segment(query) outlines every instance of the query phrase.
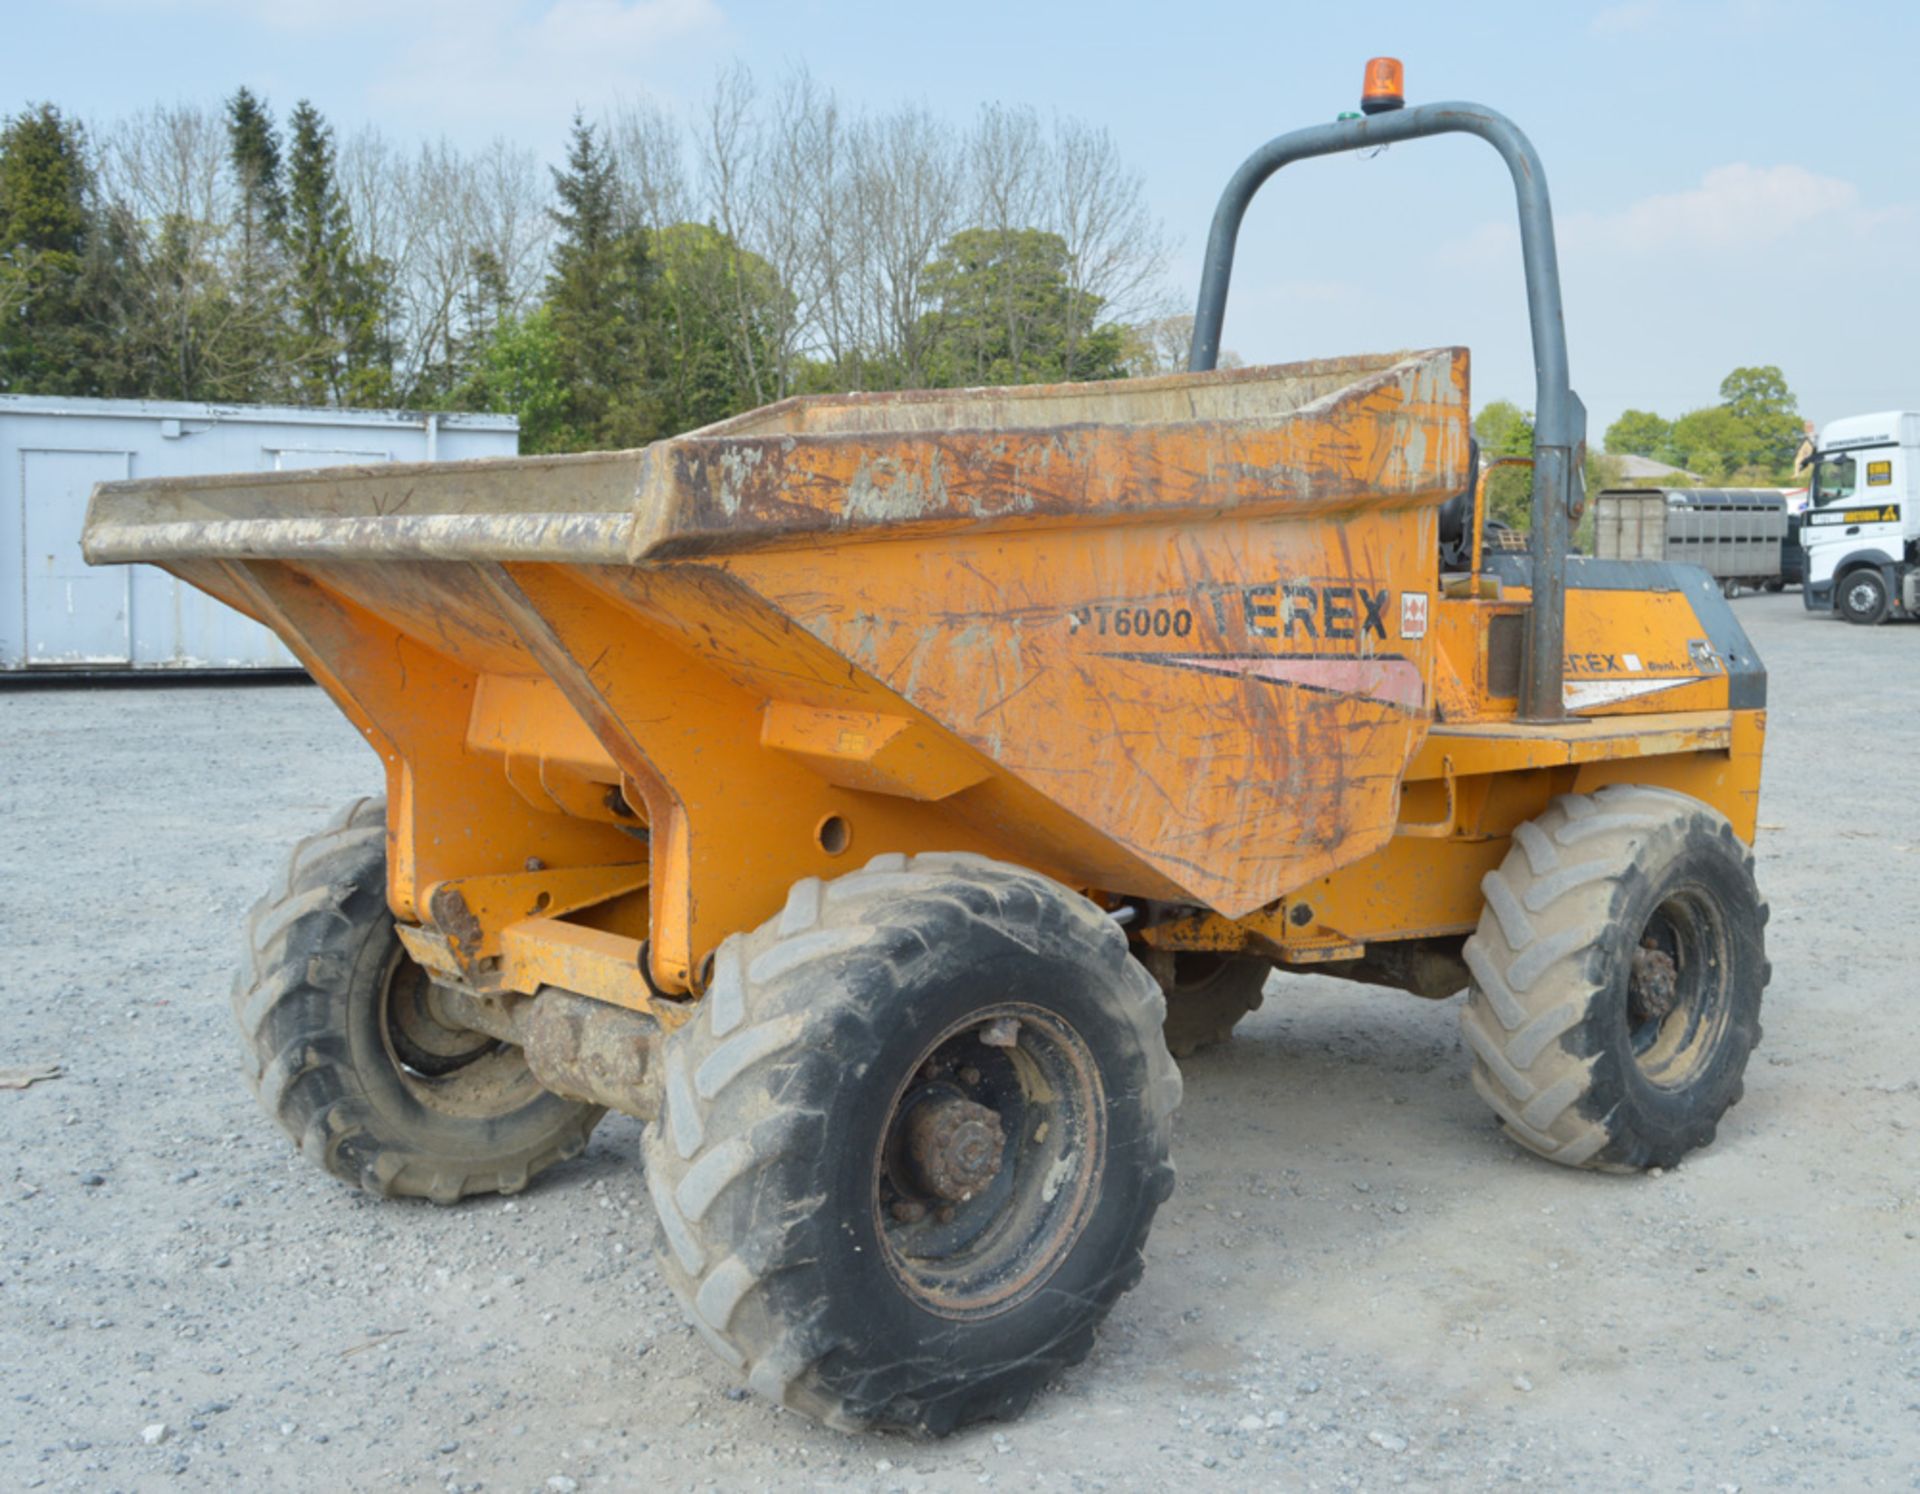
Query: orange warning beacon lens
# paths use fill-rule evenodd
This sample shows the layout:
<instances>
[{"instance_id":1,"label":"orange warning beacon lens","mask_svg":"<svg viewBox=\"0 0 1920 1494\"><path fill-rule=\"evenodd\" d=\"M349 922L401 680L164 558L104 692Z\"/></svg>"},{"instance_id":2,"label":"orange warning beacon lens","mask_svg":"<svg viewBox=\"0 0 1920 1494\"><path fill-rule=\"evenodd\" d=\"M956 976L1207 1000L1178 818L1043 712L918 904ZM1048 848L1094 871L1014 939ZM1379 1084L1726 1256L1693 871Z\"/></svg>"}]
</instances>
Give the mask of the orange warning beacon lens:
<instances>
[{"instance_id":1,"label":"orange warning beacon lens","mask_svg":"<svg viewBox=\"0 0 1920 1494\"><path fill-rule=\"evenodd\" d=\"M1369 59L1365 70L1361 106L1363 112L1370 115L1403 108L1405 102L1402 63L1397 59L1386 56Z\"/></svg>"}]
</instances>

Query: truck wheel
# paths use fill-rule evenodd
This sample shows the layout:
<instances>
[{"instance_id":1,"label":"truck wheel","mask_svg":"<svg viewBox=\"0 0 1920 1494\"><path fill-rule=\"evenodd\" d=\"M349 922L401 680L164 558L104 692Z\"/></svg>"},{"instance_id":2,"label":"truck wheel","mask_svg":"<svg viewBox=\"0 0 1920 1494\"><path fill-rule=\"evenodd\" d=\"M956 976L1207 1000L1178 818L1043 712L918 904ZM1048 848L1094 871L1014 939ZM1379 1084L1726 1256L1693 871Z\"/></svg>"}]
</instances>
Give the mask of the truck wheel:
<instances>
[{"instance_id":1,"label":"truck wheel","mask_svg":"<svg viewBox=\"0 0 1920 1494\"><path fill-rule=\"evenodd\" d=\"M1174 1058L1182 1059L1228 1040L1239 1021L1262 1005L1264 984L1274 968L1270 961L1254 956L1198 951L1178 951L1160 955L1160 962L1172 966L1170 979L1150 960L1148 966L1159 978L1167 1003L1165 1041Z\"/></svg>"},{"instance_id":2,"label":"truck wheel","mask_svg":"<svg viewBox=\"0 0 1920 1494\"><path fill-rule=\"evenodd\" d=\"M385 814L382 800L357 801L324 831L297 844L276 887L252 909L247 923L249 955L235 983L233 1005L246 1047L248 1083L266 1112L293 1138L304 1156L338 1178L381 1196L422 1196L446 1205L475 1192L513 1193L551 1163L578 1155L604 1111L550 1094L534 1080L518 1048L437 1023L427 1005L428 980L401 945L385 897Z\"/></svg>"},{"instance_id":3,"label":"truck wheel","mask_svg":"<svg viewBox=\"0 0 1920 1494\"><path fill-rule=\"evenodd\" d=\"M1519 826L1505 861L1482 881L1487 906L1463 953L1474 978L1462 1014L1474 1085L1522 1145L1556 1162L1619 1171L1670 1165L1713 1140L1720 1116L1741 1096L1744 1067L1760 1036L1759 1008L1771 972L1763 946L1768 911L1754 884L1752 855L1722 815L1688 796L1649 786L1608 786L1591 795L1562 795L1537 819Z\"/></svg>"},{"instance_id":4,"label":"truck wheel","mask_svg":"<svg viewBox=\"0 0 1920 1494\"><path fill-rule=\"evenodd\" d=\"M1836 585L1836 608L1848 622L1861 625L1875 625L1884 621L1890 610L1890 598L1884 579L1878 571L1869 567L1863 567L1847 574Z\"/></svg>"},{"instance_id":5,"label":"truck wheel","mask_svg":"<svg viewBox=\"0 0 1920 1494\"><path fill-rule=\"evenodd\" d=\"M1738 579L1726 578L1721 581L1721 589L1724 597L1729 600L1737 598L1741 594L1742 584Z\"/></svg>"},{"instance_id":6,"label":"truck wheel","mask_svg":"<svg viewBox=\"0 0 1920 1494\"><path fill-rule=\"evenodd\" d=\"M661 1266L706 1342L761 1395L841 1429L894 1428L944 1434L973 1421L1018 1415L1037 1388L1088 1353L1098 1323L1140 1276L1149 1223L1174 1183L1167 1152L1182 1082L1162 1040L1163 999L1115 924L1091 903L1041 876L976 856L891 854L835 882L800 881L777 918L720 946L704 1000L665 1044L663 1109L644 1137L647 1184L662 1223Z\"/></svg>"}]
</instances>

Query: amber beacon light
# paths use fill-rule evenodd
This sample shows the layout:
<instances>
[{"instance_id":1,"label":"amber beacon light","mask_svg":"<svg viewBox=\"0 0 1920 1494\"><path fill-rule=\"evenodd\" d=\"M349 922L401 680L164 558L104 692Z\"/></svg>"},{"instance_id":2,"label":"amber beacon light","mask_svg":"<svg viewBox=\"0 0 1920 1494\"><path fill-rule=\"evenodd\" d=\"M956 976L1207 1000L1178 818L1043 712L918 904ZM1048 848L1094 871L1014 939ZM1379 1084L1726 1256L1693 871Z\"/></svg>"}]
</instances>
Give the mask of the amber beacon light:
<instances>
[{"instance_id":1,"label":"amber beacon light","mask_svg":"<svg viewBox=\"0 0 1920 1494\"><path fill-rule=\"evenodd\" d=\"M1405 100L1402 63L1397 59L1389 57L1374 57L1366 63L1361 103L1361 112L1371 115L1404 108Z\"/></svg>"}]
</instances>

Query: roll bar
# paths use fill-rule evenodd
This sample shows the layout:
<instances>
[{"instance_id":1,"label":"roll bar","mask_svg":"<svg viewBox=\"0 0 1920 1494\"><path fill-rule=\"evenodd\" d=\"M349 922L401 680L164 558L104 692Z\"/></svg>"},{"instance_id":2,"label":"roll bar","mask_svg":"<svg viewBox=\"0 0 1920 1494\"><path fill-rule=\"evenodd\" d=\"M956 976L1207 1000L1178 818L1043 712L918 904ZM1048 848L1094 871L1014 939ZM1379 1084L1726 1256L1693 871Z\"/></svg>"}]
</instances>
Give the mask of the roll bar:
<instances>
[{"instance_id":1,"label":"roll bar","mask_svg":"<svg viewBox=\"0 0 1920 1494\"><path fill-rule=\"evenodd\" d=\"M1219 200L1209 234L1188 369L1205 372L1216 366L1238 232L1249 202L1274 173L1291 162L1441 134L1462 133L1478 136L1499 152L1511 174L1516 197L1536 375L1530 551L1532 586L1518 708L1523 719L1546 721L1564 718L1565 569L1571 523L1580 495L1586 412L1570 384L1557 258L1547 184L1539 158L1520 129L1498 112L1473 103L1443 102L1340 120L1278 136L1252 153L1235 172Z\"/></svg>"}]
</instances>

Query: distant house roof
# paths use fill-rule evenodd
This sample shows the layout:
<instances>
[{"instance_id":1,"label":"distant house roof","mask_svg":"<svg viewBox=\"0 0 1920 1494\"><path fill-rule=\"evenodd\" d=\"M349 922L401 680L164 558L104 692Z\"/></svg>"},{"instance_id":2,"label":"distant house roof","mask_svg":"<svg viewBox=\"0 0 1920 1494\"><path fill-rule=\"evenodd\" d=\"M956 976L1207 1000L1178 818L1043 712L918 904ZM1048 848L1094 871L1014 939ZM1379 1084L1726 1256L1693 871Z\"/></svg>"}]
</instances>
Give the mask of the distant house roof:
<instances>
[{"instance_id":1,"label":"distant house roof","mask_svg":"<svg viewBox=\"0 0 1920 1494\"><path fill-rule=\"evenodd\" d=\"M1635 480L1665 478L1675 476L1698 480L1696 475L1679 468L1640 455L1624 454L1614 457L1620 464L1621 478Z\"/></svg>"}]
</instances>

